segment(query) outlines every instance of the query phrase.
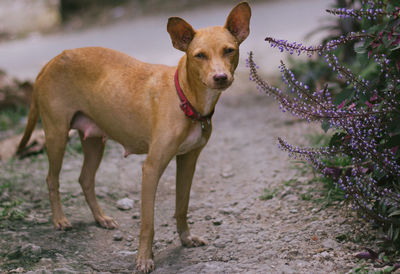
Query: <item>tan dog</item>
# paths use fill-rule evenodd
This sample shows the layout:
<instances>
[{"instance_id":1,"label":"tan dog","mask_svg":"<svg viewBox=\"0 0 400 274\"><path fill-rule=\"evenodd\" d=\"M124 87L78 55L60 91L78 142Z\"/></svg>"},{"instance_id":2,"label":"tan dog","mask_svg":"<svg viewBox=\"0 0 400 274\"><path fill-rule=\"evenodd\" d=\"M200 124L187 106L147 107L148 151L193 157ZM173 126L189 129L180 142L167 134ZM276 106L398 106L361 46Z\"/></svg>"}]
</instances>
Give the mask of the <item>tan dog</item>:
<instances>
[{"instance_id":1,"label":"tan dog","mask_svg":"<svg viewBox=\"0 0 400 274\"><path fill-rule=\"evenodd\" d=\"M178 67L172 67L143 63L125 54L109 49L95 47L67 50L51 60L40 72L35 82L32 102L26 129L18 149L19 153L23 150L40 115L42 120L46 140L49 168L47 179L54 226L58 229L66 229L71 227L62 210L59 192L59 175L70 129L77 129L80 134L84 156L84 161L79 181L91 210L96 221L105 228L114 228L118 226L114 220L104 214L98 204L95 193L95 175L103 154L105 138L110 138L121 144L126 150L126 155L148 153L143 166L141 201L141 223L139 248L137 258L137 267L140 271L149 272L154 269L152 246L154 231L154 207L156 191L159 179L171 159L176 156L177 166L176 189L176 209L175 213L177 228L182 244L189 247L204 245L205 240L191 234L187 222L187 215L190 190L197 159L211 134L211 116L222 91L229 87L233 80L233 74L238 64L240 43L249 35L250 6L244 2L237 5L230 13L224 27L217 26L196 30L181 18L175 17L169 18L167 28L174 47L186 53L179 62Z\"/></svg>"}]
</instances>

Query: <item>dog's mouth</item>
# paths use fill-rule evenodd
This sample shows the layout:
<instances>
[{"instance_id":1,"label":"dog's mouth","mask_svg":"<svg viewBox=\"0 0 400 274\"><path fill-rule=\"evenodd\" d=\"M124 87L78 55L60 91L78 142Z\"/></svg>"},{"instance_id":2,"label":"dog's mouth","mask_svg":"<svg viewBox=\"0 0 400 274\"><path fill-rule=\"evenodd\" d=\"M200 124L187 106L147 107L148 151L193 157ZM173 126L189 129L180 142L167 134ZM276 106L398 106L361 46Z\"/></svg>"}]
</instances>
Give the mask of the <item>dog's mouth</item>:
<instances>
[{"instance_id":1,"label":"dog's mouth","mask_svg":"<svg viewBox=\"0 0 400 274\"><path fill-rule=\"evenodd\" d=\"M219 84L215 85L214 89L219 90L221 91L226 89L231 86L231 82L229 83L223 84Z\"/></svg>"},{"instance_id":2,"label":"dog's mouth","mask_svg":"<svg viewBox=\"0 0 400 274\"><path fill-rule=\"evenodd\" d=\"M212 81L212 82L208 84L204 83L204 85L210 89L218 91L222 91L230 87L233 81L233 78L232 80L228 80L223 82L218 82Z\"/></svg>"}]
</instances>

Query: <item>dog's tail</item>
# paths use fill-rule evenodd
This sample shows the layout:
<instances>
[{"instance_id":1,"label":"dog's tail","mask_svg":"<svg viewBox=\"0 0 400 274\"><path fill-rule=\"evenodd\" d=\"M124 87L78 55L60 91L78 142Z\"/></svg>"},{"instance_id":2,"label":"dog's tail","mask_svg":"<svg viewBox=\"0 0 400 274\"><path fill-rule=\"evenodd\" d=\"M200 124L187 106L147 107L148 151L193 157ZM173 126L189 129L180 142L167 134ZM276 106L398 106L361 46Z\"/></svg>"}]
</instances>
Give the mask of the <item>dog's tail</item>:
<instances>
[{"instance_id":1,"label":"dog's tail","mask_svg":"<svg viewBox=\"0 0 400 274\"><path fill-rule=\"evenodd\" d=\"M27 144L38 121L39 117L39 111L37 103L35 99L35 93L37 92L36 87L37 82L42 76L45 72L45 71L49 66L51 62L50 60L44 67L43 67L36 78L36 80L34 84L33 89L31 100L30 110L29 112L27 125L25 129L24 134L19 144L16 153L19 157L24 150Z\"/></svg>"},{"instance_id":2,"label":"dog's tail","mask_svg":"<svg viewBox=\"0 0 400 274\"><path fill-rule=\"evenodd\" d=\"M32 96L32 100L29 113L27 125L25 129L24 134L18 146L16 154L19 156L26 146L38 121L39 117L39 112L38 107L35 101L34 96Z\"/></svg>"}]
</instances>

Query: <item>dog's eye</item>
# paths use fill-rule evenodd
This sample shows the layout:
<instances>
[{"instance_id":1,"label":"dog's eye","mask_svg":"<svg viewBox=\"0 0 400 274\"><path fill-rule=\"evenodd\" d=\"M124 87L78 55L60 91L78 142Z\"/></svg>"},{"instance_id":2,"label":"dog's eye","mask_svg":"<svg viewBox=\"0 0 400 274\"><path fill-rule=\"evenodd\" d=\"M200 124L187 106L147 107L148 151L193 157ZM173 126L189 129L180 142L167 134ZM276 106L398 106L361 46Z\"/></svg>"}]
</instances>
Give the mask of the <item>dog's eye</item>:
<instances>
[{"instance_id":1,"label":"dog's eye","mask_svg":"<svg viewBox=\"0 0 400 274\"><path fill-rule=\"evenodd\" d=\"M233 53L235 50L234 48L225 48L224 50L224 54L227 54L225 55Z\"/></svg>"},{"instance_id":2,"label":"dog's eye","mask_svg":"<svg viewBox=\"0 0 400 274\"><path fill-rule=\"evenodd\" d=\"M197 54L196 53L195 57L201 59L206 59L206 55L203 53L201 52Z\"/></svg>"}]
</instances>

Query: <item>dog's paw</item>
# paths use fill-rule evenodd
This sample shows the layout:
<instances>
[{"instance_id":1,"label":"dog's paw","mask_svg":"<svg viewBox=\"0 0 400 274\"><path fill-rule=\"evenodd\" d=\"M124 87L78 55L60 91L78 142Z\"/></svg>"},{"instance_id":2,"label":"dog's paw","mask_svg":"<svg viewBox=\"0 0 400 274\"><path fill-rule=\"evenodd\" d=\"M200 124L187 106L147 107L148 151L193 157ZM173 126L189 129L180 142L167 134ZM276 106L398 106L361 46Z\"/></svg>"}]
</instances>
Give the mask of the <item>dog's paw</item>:
<instances>
[{"instance_id":1,"label":"dog's paw","mask_svg":"<svg viewBox=\"0 0 400 274\"><path fill-rule=\"evenodd\" d=\"M104 215L96 218L96 220L101 227L108 229L114 229L119 227L119 224L112 218L105 215Z\"/></svg>"},{"instance_id":2,"label":"dog's paw","mask_svg":"<svg viewBox=\"0 0 400 274\"><path fill-rule=\"evenodd\" d=\"M152 272L155 268L154 262L152 259L146 258L142 258L138 257L136 261L136 267L137 273L148 273Z\"/></svg>"},{"instance_id":3,"label":"dog's paw","mask_svg":"<svg viewBox=\"0 0 400 274\"><path fill-rule=\"evenodd\" d=\"M198 236L194 235L189 234L191 233L185 232L180 235L181 242L183 246L190 247L195 247L207 245L207 241Z\"/></svg>"},{"instance_id":4,"label":"dog's paw","mask_svg":"<svg viewBox=\"0 0 400 274\"><path fill-rule=\"evenodd\" d=\"M70 222L65 218L67 217L63 217L58 219L53 219L53 223L55 228L58 230L68 230L72 228L72 226Z\"/></svg>"}]
</instances>

